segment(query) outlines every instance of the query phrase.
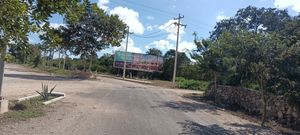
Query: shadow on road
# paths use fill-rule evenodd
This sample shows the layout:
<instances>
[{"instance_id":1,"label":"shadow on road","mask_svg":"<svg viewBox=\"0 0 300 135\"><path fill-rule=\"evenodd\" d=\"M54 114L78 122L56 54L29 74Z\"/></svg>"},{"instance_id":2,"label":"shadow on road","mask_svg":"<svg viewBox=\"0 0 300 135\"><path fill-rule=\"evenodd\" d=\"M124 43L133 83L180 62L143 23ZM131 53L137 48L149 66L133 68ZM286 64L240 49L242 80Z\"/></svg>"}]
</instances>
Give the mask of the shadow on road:
<instances>
[{"instance_id":1,"label":"shadow on road","mask_svg":"<svg viewBox=\"0 0 300 135\"><path fill-rule=\"evenodd\" d=\"M54 76L40 75L32 75L16 74L4 74L5 77L15 78L24 79L39 80L55 81L61 81L74 80L78 80L80 79L75 79L63 77Z\"/></svg>"},{"instance_id":2,"label":"shadow on road","mask_svg":"<svg viewBox=\"0 0 300 135\"><path fill-rule=\"evenodd\" d=\"M194 102L178 101L168 101L166 102L161 102L159 106L154 106L151 108L161 108L166 107L182 111L187 112L194 112L198 110L203 110L210 113L215 115L219 115L217 111L218 109L219 108L203 103Z\"/></svg>"},{"instance_id":3,"label":"shadow on road","mask_svg":"<svg viewBox=\"0 0 300 135\"><path fill-rule=\"evenodd\" d=\"M233 131L227 130L223 128L218 125L214 124L214 125L205 126L192 121L187 120L184 122L177 122L177 124L181 125L182 129L182 133L179 134L182 135L234 135Z\"/></svg>"},{"instance_id":4,"label":"shadow on road","mask_svg":"<svg viewBox=\"0 0 300 135\"><path fill-rule=\"evenodd\" d=\"M248 135L252 134L255 135L259 134L266 135L279 135L280 133L272 130L268 128L261 127L257 125L251 124L245 124L231 123L226 125L231 127L230 130L226 129L215 124L206 126L189 120L184 121L186 122L177 122L177 124L181 125L182 129L182 133L179 134L182 135Z\"/></svg>"}]
</instances>

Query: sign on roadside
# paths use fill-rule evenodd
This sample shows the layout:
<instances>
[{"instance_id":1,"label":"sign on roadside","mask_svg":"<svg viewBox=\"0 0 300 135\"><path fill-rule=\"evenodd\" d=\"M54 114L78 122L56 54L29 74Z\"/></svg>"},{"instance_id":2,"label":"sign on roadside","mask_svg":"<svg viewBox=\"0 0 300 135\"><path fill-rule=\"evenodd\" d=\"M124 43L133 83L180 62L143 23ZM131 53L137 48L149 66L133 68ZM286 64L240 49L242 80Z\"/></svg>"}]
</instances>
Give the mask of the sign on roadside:
<instances>
[{"instance_id":1,"label":"sign on roadside","mask_svg":"<svg viewBox=\"0 0 300 135\"><path fill-rule=\"evenodd\" d=\"M158 72L162 71L163 63L163 58L158 56L143 54L127 52L126 67L126 69L141 71L150 72ZM125 52L123 51L116 51L115 54L114 61L114 65L112 65L116 68L123 68L125 59Z\"/></svg>"}]
</instances>

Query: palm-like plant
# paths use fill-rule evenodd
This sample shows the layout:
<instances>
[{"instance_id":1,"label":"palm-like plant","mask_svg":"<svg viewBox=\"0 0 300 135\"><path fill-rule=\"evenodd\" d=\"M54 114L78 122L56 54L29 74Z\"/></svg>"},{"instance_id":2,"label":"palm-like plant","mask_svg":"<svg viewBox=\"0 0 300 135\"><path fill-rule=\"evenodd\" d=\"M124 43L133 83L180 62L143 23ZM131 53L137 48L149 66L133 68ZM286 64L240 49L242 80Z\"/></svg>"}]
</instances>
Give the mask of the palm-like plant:
<instances>
[{"instance_id":1,"label":"palm-like plant","mask_svg":"<svg viewBox=\"0 0 300 135\"><path fill-rule=\"evenodd\" d=\"M41 96L43 100L47 101L52 94L52 93L54 90L56 86L56 84L53 88L49 89L49 86L42 83L42 91L41 92L37 91L36 91L39 95L40 93L40 97Z\"/></svg>"}]
</instances>

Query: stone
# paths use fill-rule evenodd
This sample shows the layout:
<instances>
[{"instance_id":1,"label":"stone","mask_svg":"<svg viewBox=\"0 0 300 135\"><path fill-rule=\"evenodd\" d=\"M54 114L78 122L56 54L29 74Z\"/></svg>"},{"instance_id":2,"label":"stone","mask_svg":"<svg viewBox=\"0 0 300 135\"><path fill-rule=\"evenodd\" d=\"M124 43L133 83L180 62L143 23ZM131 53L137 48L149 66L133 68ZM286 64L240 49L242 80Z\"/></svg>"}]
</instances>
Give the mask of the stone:
<instances>
[{"instance_id":1,"label":"stone","mask_svg":"<svg viewBox=\"0 0 300 135\"><path fill-rule=\"evenodd\" d=\"M261 114L262 110L262 104L261 95L260 91L257 91L251 90L235 87L218 85L216 89L213 87L208 88L208 89L205 94L205 95L213 97L215 97L215 102L216 102L229 105L234 104L240 105L246 111L252 112L256 112ZM300 119L300 111L296 108L290 105L287 100L284 96L277 96L270 94L269 96L268 94L267 109L267 118L269 119L273 119L278 122L285 125L293 127L299 127Z\"/></svg>"},{"instance_id":2,"label":"stone","mask_svg":"<svg viewBox=\"0 0 300 135\"><path fill-rule=\"evenodd\" d=\"M6 112L8 112L8 100L3 99L1 100L0 101L0 114L2 114Z\"/></svg>"},{"instance_id":3,"label":"stone","mask_svg":"<svg viewBox=\"0 0 300 135\"><path fill-rule=\"evenodd\" d=\"M283 116L283 115L281 111L280 110L277 114L277 116L280 120Z\"/></svg>"}]
</instances>

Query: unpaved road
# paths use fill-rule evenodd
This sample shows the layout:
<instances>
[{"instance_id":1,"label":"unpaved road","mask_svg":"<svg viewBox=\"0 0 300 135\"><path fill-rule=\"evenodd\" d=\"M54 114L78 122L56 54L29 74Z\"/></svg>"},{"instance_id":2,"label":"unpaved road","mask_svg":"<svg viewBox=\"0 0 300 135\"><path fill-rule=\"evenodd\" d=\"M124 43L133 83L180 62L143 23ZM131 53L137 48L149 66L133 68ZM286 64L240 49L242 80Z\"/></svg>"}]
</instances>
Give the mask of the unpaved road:
<instances>
[{"instance_id":1,"label":"unpaved road","mask_svg":"<svg viewBox=\"0 0 300 135\"><path fill-rule=\"evenodd\" d=\"M251 134L261 134L272 135L276 132L269 129L262 129L256 124L230 114L213 106L183 98L182 94L189 93L193 91L174 90L117 80L106 78L99 78L102 80L96 80L92 81L86 80L77 80L52 77L46 74L33 72L20 66L11 64L7 64L5 69L4 96L10 99L32 94L41 87L41 82L47 83L57 84L57 91L66 92L67 98L54 104L50 105L45 116L31 119L25 121L0 123L0 135L19 135L23 134L30 135L40 134L75 135L176 135L180 134L197 135L210 135Z\"/></svg>"}]
</instances>

